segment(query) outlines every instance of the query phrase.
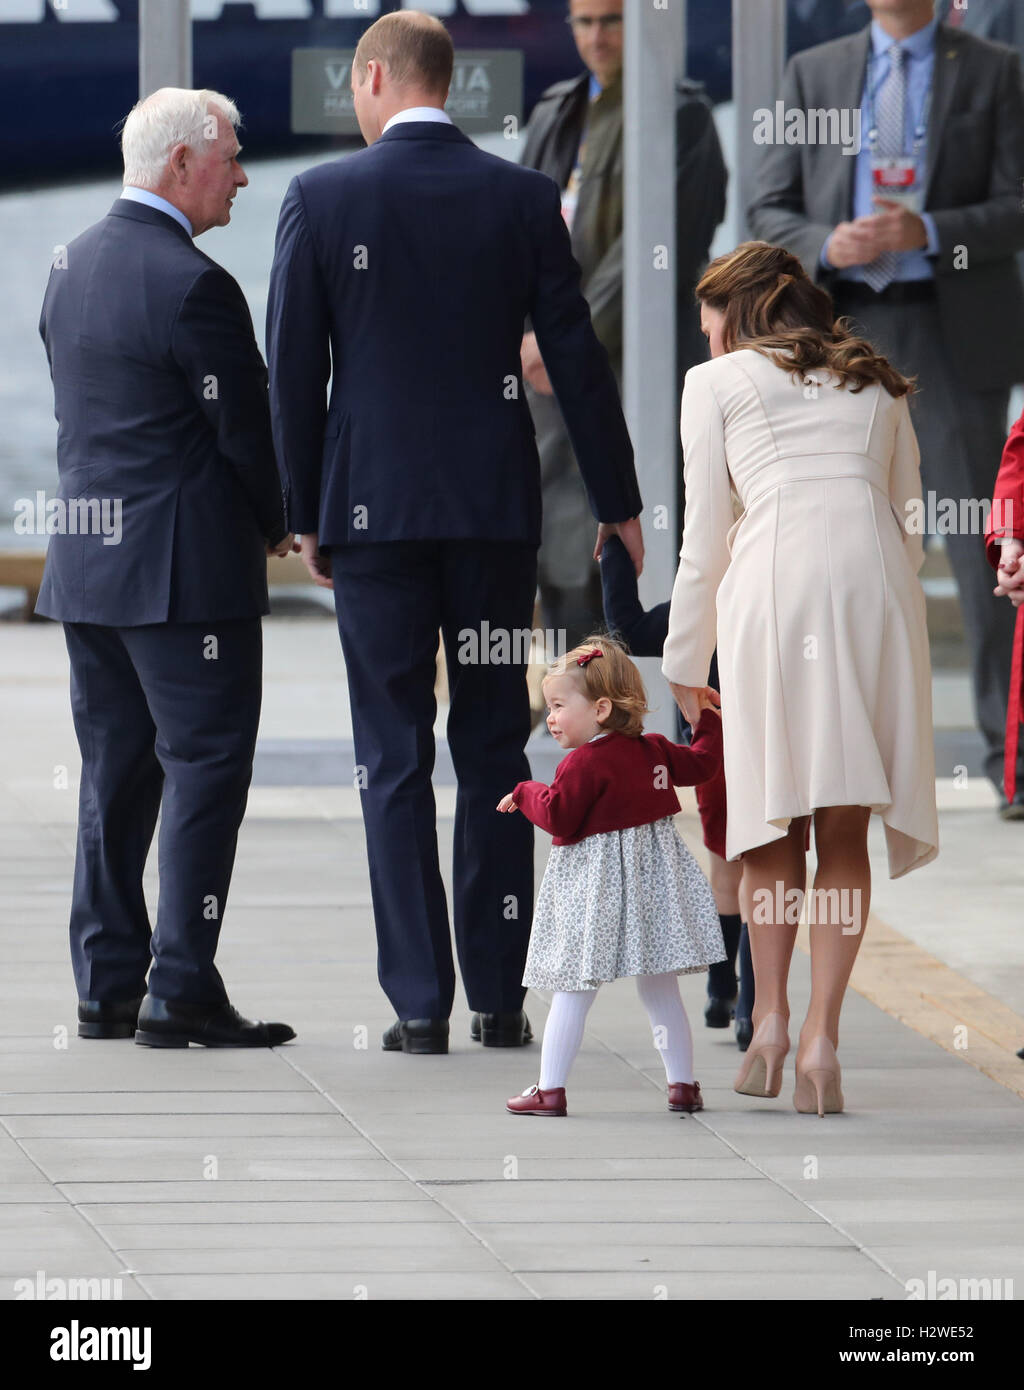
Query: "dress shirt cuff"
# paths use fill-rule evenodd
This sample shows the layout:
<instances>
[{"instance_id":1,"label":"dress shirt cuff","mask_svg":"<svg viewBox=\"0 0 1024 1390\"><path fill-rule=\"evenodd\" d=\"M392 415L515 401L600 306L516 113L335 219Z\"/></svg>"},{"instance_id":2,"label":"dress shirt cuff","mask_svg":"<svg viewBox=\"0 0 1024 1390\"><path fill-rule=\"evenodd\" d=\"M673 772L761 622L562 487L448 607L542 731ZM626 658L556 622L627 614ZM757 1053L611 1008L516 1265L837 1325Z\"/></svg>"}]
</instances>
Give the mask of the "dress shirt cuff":
<instances>
[{"instance_id":1,"label":"dress shirt cuff","mask_svg":"<svg viewBox=\"0 0 1024 1390\"><path fill-rule=\"evenodd\" d=\"M919 214L925 227L928 239L926 247L922 249L926 255L936 257L940 254L940 244L934 218L929 212L923 212Z\"/></svg>"},{"instance_id":2,"label":"dress shirt cuff","mask_svg":"<svg viewBox=\"0 0 1024 1390\"><path fill-rule=\"evenodd\" d=\"M822 268L828 271L833 271L837 268L832 264L828 258L828 251L831 243L832 235L830 234L826 239L819 254L819 263Z\"/></svg>"}]
</instances>

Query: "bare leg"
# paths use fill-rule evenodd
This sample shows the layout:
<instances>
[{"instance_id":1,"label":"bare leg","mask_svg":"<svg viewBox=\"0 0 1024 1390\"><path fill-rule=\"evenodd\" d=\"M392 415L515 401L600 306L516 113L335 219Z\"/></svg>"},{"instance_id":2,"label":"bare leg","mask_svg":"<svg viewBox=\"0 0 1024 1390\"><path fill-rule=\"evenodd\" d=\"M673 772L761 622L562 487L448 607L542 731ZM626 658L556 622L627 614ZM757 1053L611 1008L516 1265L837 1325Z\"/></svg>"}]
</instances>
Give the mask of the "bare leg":
<instances>
[{"instance_id":1,"label":"bare leg","mask_svg":"<svg viewBox=\"0 0 1024 1390\"><path fill-rule=\"evenodd\" d=\"M806 879L806 859L805 852L806 816L792 820L786 837L744 853L740 898L748 927L756 987L753 1021L754 1029L769 1013L778 1012L788 1021L789 1009L787 990L788 975ZM801 895L796 899L790 898L788 911L786 895L794 890Z\"/></svg>"},{"instance_id":2,"label":"bare leg","mask_svg":"<svg viewBox=\"0 0 1024 1390\"><path fill-rule=\"evenodd\" d=\"M739 888L743 870L743 861L727 861L709 849L709 874L708 879L718 912L722 915L731 915L740 913Z\"/></svg>"},{"instance_id":3,"label":"bare leg","mask_svg":"<svg viewBox=\"0 0 1024 1390\"><path fill-rule=\"evenodd\" d=\"M812 990L807 1016L801 1030L798 1058L816 1036L825 1035L837 1047L840 1013L849 978L860 946L870 906L870 868L867 849L867 829L871 811L865 807L826 807L815 811L815 842L818 864L814 882L814 896L809 904Z\"/></svg>"}]
</instances>

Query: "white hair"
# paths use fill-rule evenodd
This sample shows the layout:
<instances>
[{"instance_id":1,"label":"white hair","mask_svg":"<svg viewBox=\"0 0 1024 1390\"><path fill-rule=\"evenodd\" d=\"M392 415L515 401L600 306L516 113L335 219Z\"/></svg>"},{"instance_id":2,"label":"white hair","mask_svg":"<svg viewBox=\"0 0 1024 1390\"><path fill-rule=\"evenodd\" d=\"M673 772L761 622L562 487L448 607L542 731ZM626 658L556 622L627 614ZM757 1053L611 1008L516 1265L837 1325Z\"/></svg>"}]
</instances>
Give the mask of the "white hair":
<instances>
[{"instance_id":1,"label":"white hair","mask_svg":"<svg viewBox=\"0 0 1024 1390\"><path fill-rule=\"evenodd\" d=\"M157 90L136 104L125 120L121 137L125 185L152 189L160 183L171 152L180 143L198 153L210 146L206 143L217 135L216 122L210 123L211 106L237 129L241 118L236 105L223 94L207 89L186 89L166 87Z\"/></svg>"}]
</instances>

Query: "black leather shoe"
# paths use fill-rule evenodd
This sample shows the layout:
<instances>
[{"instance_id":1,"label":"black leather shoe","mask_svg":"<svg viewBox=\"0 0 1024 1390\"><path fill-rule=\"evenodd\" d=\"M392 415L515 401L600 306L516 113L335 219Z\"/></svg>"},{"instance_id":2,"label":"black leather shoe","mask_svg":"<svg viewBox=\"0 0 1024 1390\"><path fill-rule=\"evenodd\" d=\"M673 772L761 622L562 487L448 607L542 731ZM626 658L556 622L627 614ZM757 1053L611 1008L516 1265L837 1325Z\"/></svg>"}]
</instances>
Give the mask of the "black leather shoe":
<instances>
[{"instance_id":1,"label":"black leather shoe","mask_svg":"<svg viewBox=\"0 0 1024 1390\"><path fill-rule=\"evenodd\" d=\"M486 1047L515 1047L525 1045L533 1041L533 1032L527 1016L523 1010L513 1012L497 1013L482 1013L474 1012L471 1017L470 1032L471 1040L481 1042Z\"/></svg>"},{"instance_id":2,"label":"black leather shoe","mask_svg":"<svg viewBox=\"0 0 1024 1390\"><path fill-rule=\"evenodd\" d=\"M447 1019L428 1019L397 1020L384 1034L382 1040L382 1049L386 1051L400 1051L411 1054L448 1054L449 1024Z\"/></svg>"},{"instance_id":3,"label":"black leather shoe","mask_svg":"<svg viewBox=\"0 0 1024 1390\"><path fill-rule=\"evenodd\" d=\"M727 1028L732 1020L735 1012L736 997L726 998L715 996L708 996L704 1014L706 1026L710 1028Z\"/></svg>"},{"instance_id":4,"label":"black leather shoe","mask_svg":"<svg viewBox=\"0 0 1024 1390\"><path fill-rule=\"evenodd\" d=\"M738 1047L741 1052L746 1052L750 1044L753 1034L753 1028L752 1019L737 1017L735 1021L735 1036Z\"/></svg>"},{"instance_id":5,"label":"black leather shoe","mask_svg":"<svg viewBox=\"0 0 1024 1390\"><path fill-rule=\"evenodd\" d=\"M115 1002L80 1000L78 1004L78 1036L84 1038L117 1039L130 1038L135 1034L137 1017L142 1000L140 996L131 1000Z\"/></svg>"},{"instance_id":6,"label":"black leather shoe","mask_svg":"<svg viewBox=\"0 0 1024 1390\"><path fill-rule=\"evenodd\" d=\"M227 1001L218 1005L197 1004L162 1000L147 994L140 1005L135 1040L138 1045L167 1048L184 1048L193 1043L209 1047L273 1047L293 1039L297 1034L286 1024L247 1020Z\"/></svg>"}]
</instances>

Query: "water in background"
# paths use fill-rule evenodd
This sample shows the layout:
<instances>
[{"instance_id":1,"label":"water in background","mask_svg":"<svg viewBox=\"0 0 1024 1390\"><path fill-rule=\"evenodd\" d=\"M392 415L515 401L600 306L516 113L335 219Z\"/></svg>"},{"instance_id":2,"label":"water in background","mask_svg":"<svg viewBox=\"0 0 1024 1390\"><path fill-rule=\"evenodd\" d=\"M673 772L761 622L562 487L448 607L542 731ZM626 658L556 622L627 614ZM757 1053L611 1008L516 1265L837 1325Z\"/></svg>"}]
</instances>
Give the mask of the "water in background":
<instances>
[{"instance_id":1,"label":"water in background","mask_svg":"<svg viewBox=\"0 0 1024 1390\"><path fill-rule=\"evenodd\" d=\"M0 549L45 549L45 537L15 534L13 527L15 500L34 496L39 488L52 494L56 487L56 426L48 367L37 325L53 253L106 214L120 192L120 183L113 180L0 196L0 422ZM307 154L299 158L286 158L246 164L250 185L239 192L229 227L212 229L199 240L200 248L236 276L248 300L260 346L264 350L264 322L278 211L291 177L319 161ZM497 135L478 138L481 147L503 155L515 152L516 144Z\"/></svg>"}]
</instances>

